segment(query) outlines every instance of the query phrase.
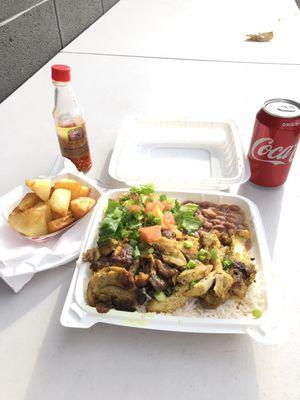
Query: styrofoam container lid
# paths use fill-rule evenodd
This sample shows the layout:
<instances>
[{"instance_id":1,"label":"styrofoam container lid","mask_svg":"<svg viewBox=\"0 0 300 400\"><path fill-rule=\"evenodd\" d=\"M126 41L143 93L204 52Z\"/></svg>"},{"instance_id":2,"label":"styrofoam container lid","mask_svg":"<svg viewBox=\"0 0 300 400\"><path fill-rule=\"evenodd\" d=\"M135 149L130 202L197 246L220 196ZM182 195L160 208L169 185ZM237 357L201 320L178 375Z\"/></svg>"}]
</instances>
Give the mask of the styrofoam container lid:
<instances>
[{"instance_id":1,"label":"styrofoam container lid","mask_svg":"<svg viewBox=\"0 0 300 400\"><path fill-rule=\"evenodd\" d=\"M195 190L202 189L217 190L224 190L235 184L240 184L248 180L250 175L248 162L244 152L240 136L236 124L230 121L152 120L148 120L136 117L126 117L123 122L115 144L109 168L109 173L113 178L124 182L128 185L136 185L149 182L154 183L157 188Z\"/></svg>"}]
</instances>

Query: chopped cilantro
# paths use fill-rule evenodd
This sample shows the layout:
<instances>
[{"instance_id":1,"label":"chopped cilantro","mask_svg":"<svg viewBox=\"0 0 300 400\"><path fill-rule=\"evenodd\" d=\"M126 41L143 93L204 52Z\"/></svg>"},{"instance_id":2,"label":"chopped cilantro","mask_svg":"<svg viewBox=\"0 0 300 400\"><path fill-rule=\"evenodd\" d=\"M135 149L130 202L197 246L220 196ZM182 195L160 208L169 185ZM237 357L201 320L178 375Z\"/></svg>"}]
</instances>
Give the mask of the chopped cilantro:
<instances>
[{"instance_id":1,"label":"chopped cilantro","mask_svg":"<svg viewBox=\"0 0 300 400\"><path fill-rule=\"evenodd\" d=\"M165 194L161 194L163 195L160 195L160 201L166 201L167 200L167 196Z\"/></svg>"},{"instance_id":2,"label":"chopped cilantro","mask_svg":"<svg viewBox=\"0 0 300 400\"><path fill-rule=\"evenodd\" d=\"M188 203L181 206L179 204L176 199L175 203L175 207L174 205L173 211L175 214L175 220L179 229L183 229L185 231L189 234L190 234L196 231L200 228L201 224L201 222L197 216L195 216L195 212L198 208L198 204Z\"/></svg>"},{"instance_id":3,"label":"chopped cilantro","mask_svg":"<svg viewBox=\"0 0 300 400\"><path fill-rule=\"evenodd\" d=\"M187 203L185 204L180 207L180 211L183 213L191 214L193 215L198 208L198 205L196 204L191 203Z\"/></svg>"},{"instance_id":4,"label":"chopped cilantro","mask_svg":"<svg viewBox=\"0 0 300 400\"><path fill-rule=\"evenodd\" d=\"M137 241L133 239L132 238L129 242L132 247L135 247L137 245Z\"/></svg>"},{"instance_id":5,"label":"chopped cilantro","mask_svg":"<svg viewBox=\"0 0 300 400\"><path fill-rule=\"evenodd\" d=\"M142 195L140 194L145 195L154 193L154 185L152 184L147 184L145 185L141 185L136 187L132 187L129 192L130 195L137 194Z\"/></svg>"},{"instance_id":6,"label":"chopped cilantro","mask_svg":"<svg viewBox=\"0 0 300 400\"><path fill-rule=\"evenodd\" d=\"M142 227L143 214L140 212L133 213L129 212L125 205L119 203L114 200L109 200L105 215L100 225L99 234L99 244L103 244L108 243L113 239L120 240L126 238L137 240L139 239L139 228Z\"/></svg>"}]
</instances>

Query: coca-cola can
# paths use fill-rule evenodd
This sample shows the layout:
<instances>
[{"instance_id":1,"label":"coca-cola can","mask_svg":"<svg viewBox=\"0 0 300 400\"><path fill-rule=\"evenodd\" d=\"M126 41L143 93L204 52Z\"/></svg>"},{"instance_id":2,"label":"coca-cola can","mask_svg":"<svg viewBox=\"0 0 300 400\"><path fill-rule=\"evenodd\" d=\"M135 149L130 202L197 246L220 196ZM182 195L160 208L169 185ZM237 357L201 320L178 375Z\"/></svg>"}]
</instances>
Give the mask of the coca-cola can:
<instances>
[{"instance_id":1,"label":"coca-cola can","mask_svg":"<svg viewBox=\"0 0 300 400\"><path fill-rule=\"evenodd\" d=\"M248 155L251 173L250 181L258 185L268 187L275 187L283 184L287 178L300 136L300 104L294 101L285 99L272 99L265 102L261 110L257 113L251 142Z\"/></svg>"}]
</instances>

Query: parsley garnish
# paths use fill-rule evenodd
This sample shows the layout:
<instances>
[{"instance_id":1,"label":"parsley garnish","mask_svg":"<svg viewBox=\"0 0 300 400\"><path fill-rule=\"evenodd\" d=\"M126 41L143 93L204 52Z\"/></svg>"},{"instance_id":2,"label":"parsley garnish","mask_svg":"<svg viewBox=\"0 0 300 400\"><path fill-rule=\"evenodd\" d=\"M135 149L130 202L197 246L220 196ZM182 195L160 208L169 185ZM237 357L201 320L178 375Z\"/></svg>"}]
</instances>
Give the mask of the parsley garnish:
<instances>
[{"instance_id":1,"label":"parsley garnish","mask_svg":"<svg viewBox=\"0 0 300 400\"><path fill-rule=\"evenodd\" d=\"M201 224L201 222L197 216L195 216L195 213L198 208L198 204L188 203L181 206L180 206L177 200L176 199L175 204L175 205L172 211L175 215L175 219L178 227L183 230L190 234L196 231L200 228Z\"/></svg>"}]
</instances>

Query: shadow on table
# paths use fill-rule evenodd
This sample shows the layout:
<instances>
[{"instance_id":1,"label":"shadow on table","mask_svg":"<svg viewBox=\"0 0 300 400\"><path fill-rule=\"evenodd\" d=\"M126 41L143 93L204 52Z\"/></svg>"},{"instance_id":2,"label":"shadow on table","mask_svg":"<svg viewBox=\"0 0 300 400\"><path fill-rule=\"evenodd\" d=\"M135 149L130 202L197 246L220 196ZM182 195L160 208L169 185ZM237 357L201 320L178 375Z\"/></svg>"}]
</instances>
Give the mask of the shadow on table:
<instances>
[{"instance_id":1,"label":"shadow on table","mask_svg":"<svg viewBox=\"0 0 300 400\"><path fill-rule=\"evenodd\" d=\"M41 272L35 275L30 282L26 284L24 288L19 293L15 294L9 286L4 281L0 280L0 331L3 331L33 308L43 301L44 299L65 282L69 286L74 268L74 262L68 264L65 266Z\"/></svg>"},{"instance_id":2,"label":"shadow on table","mask_svg":"<svg viewBox=\"0 0 300 400\"><path fill-rule=\"evenodd\" d=\"M198 398L231 400L250 399L260 400L252 342L247 336L239 335L187 334L170 332L150 331L102 324L98 324L87 330L64 328L58 324L67 288L62 287L29 383L23 400L54 399L58 400L91 398L115 400L119 399L138 400L158 399L189 400Z\"/></svg>"},{"instance_id":3,"label":"shadow on table","mask_svg":"<svg viewBox=\"0 0 300 400\"><path fill-rule=\"evenodd\" d=\"M239 187L238 194L247 198L253 201L257 206L261 214L266 233L267 240L269 245L271 256L273 256L274 249L276 241L279 220L280 218L282 204L282 200L284 193L284 186L272 189L269 189L257 186L247 182Z\"/></svg>"}]
</instances>

